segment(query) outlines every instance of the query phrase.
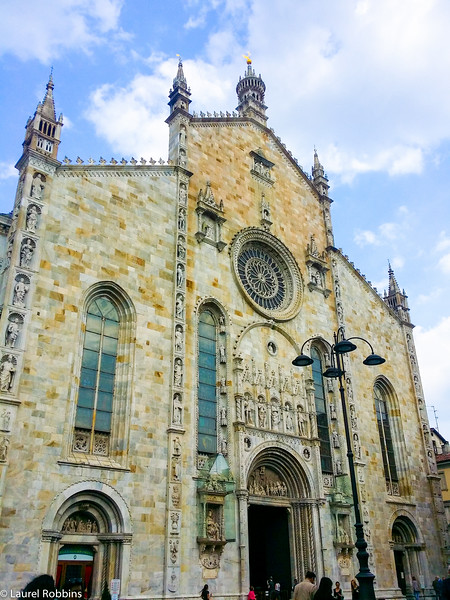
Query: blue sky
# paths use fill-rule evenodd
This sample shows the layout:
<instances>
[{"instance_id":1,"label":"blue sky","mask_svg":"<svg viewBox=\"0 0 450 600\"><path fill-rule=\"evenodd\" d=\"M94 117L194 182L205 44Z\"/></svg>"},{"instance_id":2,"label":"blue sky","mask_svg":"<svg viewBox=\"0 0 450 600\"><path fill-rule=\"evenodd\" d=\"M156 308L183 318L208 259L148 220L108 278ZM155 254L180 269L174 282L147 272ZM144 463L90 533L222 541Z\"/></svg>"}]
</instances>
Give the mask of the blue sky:
<instances>
[{"instance_id":1,"label":"blue sky","mask_svg":"<svg viewBox=\"0 0 450 600\"><path fill-rule=\"evenodd\" d=\"M235 86L246 65L243 55L250 51L254 68L265 80L268 123L308 173L312 166L314 145L330 179L335 241L381 293L386 288L389 259L401 288L407 292L431 426L436 426L434 406L441 435L450 438L450 379L446 376L450 322L450 82L450 56L447 45L450 11L449 0L192 0L160 2L140 0L3 0L0 24L0 67L4 90L0 100L0 212L10 212L18 177L13 165L20 156L26 121L43 97L52 66L57 113L65 114L59 158L117 158L167 158L167 98L180 54L192 93L192 111L232 111L237 105Z\"/></svg>"}]
</instances>

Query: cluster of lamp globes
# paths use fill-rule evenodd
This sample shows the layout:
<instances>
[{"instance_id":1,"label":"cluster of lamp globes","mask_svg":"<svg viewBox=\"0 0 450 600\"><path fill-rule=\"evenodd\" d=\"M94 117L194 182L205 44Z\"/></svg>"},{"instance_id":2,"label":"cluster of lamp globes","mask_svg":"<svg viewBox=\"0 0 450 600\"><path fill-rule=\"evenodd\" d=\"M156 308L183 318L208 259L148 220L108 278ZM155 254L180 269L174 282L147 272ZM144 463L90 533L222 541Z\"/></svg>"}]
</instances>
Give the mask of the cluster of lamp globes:
<instances>
[{"instance_id":1,"label":"cluster of lamp globes","mask_svg":"<svg viewBox=\"0 0 450 600\"><path fill-rule=\"evenodd\" d=\"M363 338L355 336L347 339L343 338L341 341L337 341L339 333L335 335L335 345L330 345L331 349L332 364L321 374L325 377L330 378L337 378L342 376L345 372L340 367L339 355L345 354L354 351L358 347L350 340L355 339L362 340L368 344L372 353L363 360L363 364L370 366L375 366L380 365L386 362L384 358L374 353L373 349L370 343ZM303 349L308 342L315 338L310 338L303 344L299 355L292 362L293 366L304 367L313 364L313 359L308 355L303 353ZM337 366L334 364L335 360L336 355Z\"/></svg>"}]
</instances>

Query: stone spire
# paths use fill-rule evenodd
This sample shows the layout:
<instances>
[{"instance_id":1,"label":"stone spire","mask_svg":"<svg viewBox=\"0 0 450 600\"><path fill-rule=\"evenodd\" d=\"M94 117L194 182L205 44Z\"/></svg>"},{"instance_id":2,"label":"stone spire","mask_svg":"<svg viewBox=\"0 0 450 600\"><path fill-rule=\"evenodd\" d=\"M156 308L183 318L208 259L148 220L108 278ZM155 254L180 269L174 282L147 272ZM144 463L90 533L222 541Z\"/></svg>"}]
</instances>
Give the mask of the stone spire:
<instances>
[{"instance_id":1,"label":"stone spire","mask_svg":"<svg viewBox=\"0 0 450 600\"><path fill-rule=\"evenodd\" d=\"M328 179L324 172L323 166L321 164L318 157L317 151L318 150L314 149L314 165L312 171L313 182L316 187L321 195L328 197L328 192L329 188Z\"/></svg>"},{"instance_id":2,"label":"stone spire","mask_svg":"<svg viewBox=\"0 0 450 600\"><path fill-rule=\"evenodd\" d=\"M266 87L260 75L256 76L255 71L252 67L252 60L247 56L247 70L243 78L240 77L236 88L239 104L236 109L240 116L244 116L253 118L264 125L266 124L268 118L265 113L267 107L264 102L265 91Z\"/></svg>"},{"instance_id":3,"label":"stone spire","mask_svg":"<svg viewBox=\"0 0 450 600\"><path fill-rule=\"evenodd\" d=\"M389 287L388 292L384 291L384 300L389 307L393 310L404 323L411 324L408 304L406 295L404 290L401 292L393 270L389 262L389 267L388 271L389 277Z\"/></svg>"},{"instance_id":4,"label":"stone spire","mask_svg":"<svg viewBox=\"0 0 450 600\"><path fill-rule=\"evenodd\" d=\"M191 101L189 98L191 94L189 88L188 88L186 79L184 75L183 66L181 58L179 60L177 74L173 81L173 87L169 93L169 97L170 115L166 122L170 123L173 116L177 113L181 111L187 115L189 114L189 105Z\"/></svg>"},{"instance_id":5,"label":"stone spire","mask_svg":"<svg viewBox=\"0 0 450 600\"><path fill-rule=\"evenodd\" d=\"M53 95L54 86L51 72L46 88L46 92L43 101L38 104L33 118L29 118L26 125L26 130L25 139L23 145L23 153L22 158L31 152L35 152L52 159L57 159L57 155L63 121L62 113L57 120Z\"/></svg>"}]
</instances>

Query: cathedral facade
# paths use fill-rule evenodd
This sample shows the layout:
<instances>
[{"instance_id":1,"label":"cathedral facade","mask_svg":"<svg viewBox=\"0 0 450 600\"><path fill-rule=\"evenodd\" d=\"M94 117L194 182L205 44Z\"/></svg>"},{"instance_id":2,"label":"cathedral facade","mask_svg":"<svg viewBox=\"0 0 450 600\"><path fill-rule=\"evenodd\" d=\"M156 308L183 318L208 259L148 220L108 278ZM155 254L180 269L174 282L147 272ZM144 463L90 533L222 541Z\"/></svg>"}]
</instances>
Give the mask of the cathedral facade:
<instances>
[{"instance_id":1,"label":"cathedral facade","mask_svg":"<svg viewBox=\"0 0 450 600\"><path fill-rule=\"evenodd\" d=\"M389 291L383 298L334 244L327 179L316 152L311 176L306 173L267 124L264 83L250 63L237 85L238 107L232 113L195 114L181 62L169 96L169 160L74 161L57 159L63 119L56 117L51 78L43 101L27 124L13 213L1 217L0 434L2 580L5 588L19 590L36 574L50 573L60 589L82 589L85 597L100 597L106 584L122 598L196 598L206 582L215 597L243 598L252 584L263 595L269 576L281 584L283 598L289 598L293 579L302 579L307 569L341 582L345 590L358 572L353 491L347 454L352 455L362 526L378 598L394 598L410 592L413 575L427 588L444 567L444 511L418 368L407 301L391 269ZM343 365L338 378L323 376L336 366L336 341L354 337L356 351L338 356ZM387 359L383 364L362 364L371 351ZM298 355L307 355L312 363L303 368L291 364Z\"/></svg>"}]
</instances>

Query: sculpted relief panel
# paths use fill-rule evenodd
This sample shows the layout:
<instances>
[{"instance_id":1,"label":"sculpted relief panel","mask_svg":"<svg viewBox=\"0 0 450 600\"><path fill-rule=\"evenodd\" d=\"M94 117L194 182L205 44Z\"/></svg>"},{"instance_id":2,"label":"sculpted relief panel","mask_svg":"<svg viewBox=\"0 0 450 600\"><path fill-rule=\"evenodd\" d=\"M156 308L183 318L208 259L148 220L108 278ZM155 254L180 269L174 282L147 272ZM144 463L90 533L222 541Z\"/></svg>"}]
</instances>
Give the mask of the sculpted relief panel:
<instances>
[{"instance_id":1,"label":"sculpted relief panel","mask_svg":"<svg viewBox=\"0 0 450 600\"><path fill-rule=\"evenodd\" d=\"M262 325L257 326L245 333L238 346L238 357L234 362L234 373L236 412L237 420L249 427L308 438L314 430L311 421L315 417L307 397L302 373L296 372L291 363L296 354L293 344L281 332L273 328Z\"/></svg>"}]
</instances>

